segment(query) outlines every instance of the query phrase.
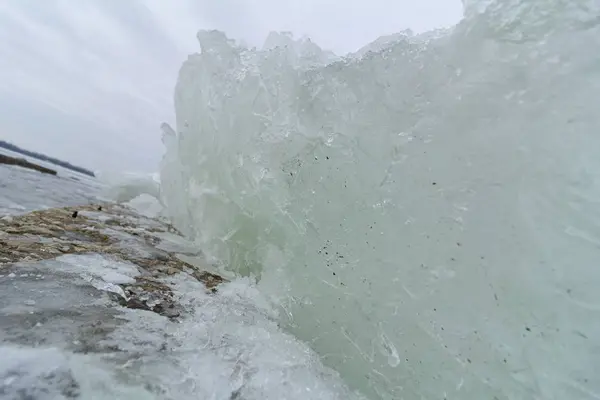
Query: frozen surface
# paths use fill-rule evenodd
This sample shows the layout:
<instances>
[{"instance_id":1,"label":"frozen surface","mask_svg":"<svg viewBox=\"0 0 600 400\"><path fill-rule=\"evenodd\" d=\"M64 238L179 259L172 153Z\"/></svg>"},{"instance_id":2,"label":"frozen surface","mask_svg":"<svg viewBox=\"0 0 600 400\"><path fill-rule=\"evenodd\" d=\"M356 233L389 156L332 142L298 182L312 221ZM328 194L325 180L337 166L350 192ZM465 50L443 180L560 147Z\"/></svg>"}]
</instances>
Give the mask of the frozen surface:
<instances>
[{"instance_id":1,"label":"frozen surface","mask_svg":"<svg viewBox=\"0 0 600 400\"><path fill-rule=\"evenodd\" d=\"M216 400L311 399L358 399L362 398L351 392L335 372L323 366L318 356L307 345L279 329L276 311L254 286L243 280L222 286L217 294L208 294L203 284L180 275L168 281L177 299L187 310L185 318L176 323L150 312L110 306L106 294L91 281L80 275L81 270L88 270L90 275L112 282L125 280L113 274L114 269L124 276L135 272L125 265L108 265L101 256L87 255L15 265L0 280L0 397L10 399L34 398L39 400L76 398L93 399L212 399Z\"/></svg>"},{"instance_id":2,"label":"frozen surface","mask_svg":"<svg viewBox=\"0 0 600 400\"><path fill-rule=\"evenodd\" d=\"M8 399L24 399L55 400L85 398L102 400L127 399L156 399L157 397L142 389L130 387L118 381L112 372L107 369L108 365L102 365L95 357L69 353L55 348L35 349L12 346L0 346L0 355L3 361L0 367L0 397Z\"/></svg>"},{"instance_id":3,"label":"frozen surface","mask_svg":"<svg viewBox=\"0 0 600 400\"><path fill-rule=\"evenodd\" d=\"M208 295L203 285L185 275L180 275L168 282L186 310L178 323L148 311L123 309L109 298L126 295L118 284L131 282L141 271L133 264L121 262L101 254L67 255L39 262L26 262L0 266L0 398L49 400L66 399L124 399L189 400L277 399L320 400L361 398L348 390L337 373L323 366L318 356L306 345L279 327L275 310L255 286L246 281L238 281L225 287L216 295ZM14 168L10 173L17 184L0 193L0 208L6 206L5 198L10 197L35 209L69 198L73 187L57 185L45 195L37 195L36 188L55 184L53 177L30 175L27 170ZM201 259L199 250L183 239L171 234L151 232L157 223L148 218L123 215L117 224L145 229L144 234L160 237L166 250L184 252L181 256ZM131 252L163 251L137 242L125 242ZM101 212L81 212L81 216L111 224ZM105 229L114 239L125 239L122 230ZM86 184L77 181L77 189L86 190Z\"/></svg>"},{"instance_id":4,"label":"frozen surface","mask_svg":"<svg viewBox=\"0 0 600 400\"><path fill-rule=\"evenodd\" d=\"M276 40L262 50L244 48L217 32L199 32L201 53L191 55L181 69L175 97L177 129L164 126L165 155L161 175L160 197L176 227L194 239L207 255L239 275L257 277L261 291L282 304L280 324L318 352L326 364L339 371L348 383L374 399L596 399L600 397L599 361L600 257L600 169L597 100L600 93L600 10L598 1L512 1L474 0L466 2L466 19L449 32L423 37L400 35L380 41L359 55L333 63L313 46L309 56L302 42L279 48Z\"/></svg>"},{"instance_id":5,"label":"frozen surface","mask_svg":"<svg viewBox=\"0 0 600 400\"><path fill-rule=\"evenodd\" d=\"M26 169L5 165L0 165L0 216L21 214L38 209L69 206L70 205L88 204L97 200L96 196L101 190L102 185L92 178L74 173L68 173L59 169L59 176L53 176Z\"/></svg>"},{"instance_id":6,"label":"frozen surface","mask_svg":"<svg viewBox=\"0 0 600 400\"><path fill-rule=\"evenodd\" d=\"M67 255L59 257L55 260L58 262L55 266L49 266L55 270L78 275L97 289L115 293L126 299L127 297L119 285L120 284L130 284L135 282L135 278L141 274L135 265L111 259L99 254L85 254L83 255Z\"/></svg>"},{"instance_id":7,"label":"frozen surface","mask_svg":"<svg viewBox=\"0 0 600 400\"><path fill-rule=\"evenodd\" d=\"M194 314L180 324L165 325L162 319L153 315L142 316L134 311L126 316L128 323L119 327L105 344L133 351L147 350L141 357L131 360L120 371L133 380L152 383L152 388L166 398L239 399L341 399L359 399L359 396L349 391L336 373L324 367L315 353L291 335L283 333L276 322L276 312L258 290L246 281L239 281L223 286L216 295L208 295L202 286L194 282L178 279L174 285L184 304L194 310Z\"/></svg>"}]
</instances>

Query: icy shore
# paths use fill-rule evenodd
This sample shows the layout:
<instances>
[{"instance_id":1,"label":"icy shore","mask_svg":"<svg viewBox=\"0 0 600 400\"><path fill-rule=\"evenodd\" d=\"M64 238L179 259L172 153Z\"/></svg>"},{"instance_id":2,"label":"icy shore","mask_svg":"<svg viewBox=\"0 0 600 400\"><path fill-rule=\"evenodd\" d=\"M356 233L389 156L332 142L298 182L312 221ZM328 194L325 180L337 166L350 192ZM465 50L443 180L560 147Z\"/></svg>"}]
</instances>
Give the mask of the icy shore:
<instances>
[{"instance_id":1,"label":"icy shore","mask_svg":"<svg viewBox=\"0 0 600 400\"><path fill-rule=\"evenodd\" d=\"M224 399L344 399L361 397L349 391L335 372L323 367L319 359L306 345L279 329L276 311L248 280L229 282L213 272L200 253L166 222L141 216L128 207L112 204L92 205L51 209L0 218L0 394L2 398L70 399L79 398L110 399L184 399L189 398Z\"/></svg>"}]
</instances>

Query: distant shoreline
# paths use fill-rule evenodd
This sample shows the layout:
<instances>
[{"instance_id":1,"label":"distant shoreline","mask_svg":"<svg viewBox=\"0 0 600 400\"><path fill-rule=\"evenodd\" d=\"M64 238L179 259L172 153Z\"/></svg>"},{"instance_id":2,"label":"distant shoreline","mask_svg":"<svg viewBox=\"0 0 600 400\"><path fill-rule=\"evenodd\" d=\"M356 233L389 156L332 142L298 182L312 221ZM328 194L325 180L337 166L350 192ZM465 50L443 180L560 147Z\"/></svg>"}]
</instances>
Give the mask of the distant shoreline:
<instances>
[{"instance_id":1,"label":"distant shoreline","mask_svg":"<svg viewBox=\"0 0 600 400\"><path fill-rule=\"evenodd\" d=\"M70 170L90 176L95 178L95 174L91 171L87 169L73 165L68 162L64 161L38 153L26 150L19 147L13 144L0 140L0 148L2 148L18 153L37 159L57 165ZM45 169L47 168L37 166L40 168ZM36 164L28 163L34 165ZM46 170L53 171L48 169Z\"/></svg>"},{"instance_id":2,"label":"distant shoreline","mask_svg":"<svg viewBox=\"0 0 600 400\"><path fill-rule=\"evenodd\" d=\"M38 171L42 173L53 175L57 175L57 171L44 167L38 165L30 162L26 160L12 157L4 155L5 154L0 154L0 164L15 165L20 167Z\"/></svg>"}]
</instances>

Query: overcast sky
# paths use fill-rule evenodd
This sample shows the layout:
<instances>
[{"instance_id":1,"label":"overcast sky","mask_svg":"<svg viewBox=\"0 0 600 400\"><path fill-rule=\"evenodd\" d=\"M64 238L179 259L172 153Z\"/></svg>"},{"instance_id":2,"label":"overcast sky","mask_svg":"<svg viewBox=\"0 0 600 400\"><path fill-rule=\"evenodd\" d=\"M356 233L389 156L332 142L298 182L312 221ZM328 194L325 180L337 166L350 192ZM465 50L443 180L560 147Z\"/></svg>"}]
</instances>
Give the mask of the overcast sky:
<instances>
[{"instance_id":1,"label":"overcast sky","mask_svg":"<svg viewBox=\"0 0 600 400\"><path fill-rule=\"evenodd\" d=\"M456 23L462 15L461 0L0 0L0 138L92 169L155 171L162 154L159 125L162 121L173 122L173 90L179 67L189 54L199 50L194 34L200 29L219 29L252 45L260 45L270 30L288 30L299 36L308 35L320 46L341 54L356 50L379 36L397 32L409 28L419 32Z\"/></svg>"}]
</instances>

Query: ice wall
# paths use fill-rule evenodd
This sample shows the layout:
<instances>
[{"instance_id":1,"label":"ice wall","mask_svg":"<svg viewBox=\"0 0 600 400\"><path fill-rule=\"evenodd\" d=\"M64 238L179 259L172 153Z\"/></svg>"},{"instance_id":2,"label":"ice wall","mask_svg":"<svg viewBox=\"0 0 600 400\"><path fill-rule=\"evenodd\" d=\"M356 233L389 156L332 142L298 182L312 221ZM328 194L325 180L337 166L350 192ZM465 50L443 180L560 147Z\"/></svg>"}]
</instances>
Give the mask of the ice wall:
<instances>
[{"instance_id":1,"label":"ice wall","mask_svg":"<svg viewBox=\"0 0 600 400\"><path fill-rule=\"evenodd\" d=\"M398 36L398 42L374 46L375 51L337 61L314 46L302 54L300 45L266 46L264 50L246 49L215 31L198 33L202 53L191 55L181 69L175 95L177 130L164 127L167 152L163 161L161 195L175 224L231 271L260 278L260 288L281 304L283 326L309 344L352 385L372 398L391 399L592 399L600 397L599 363L600 259L600 169L597 101L600 94L600 11L596 1L465 1L465 20L446 35L419 40Z\"/></svg>"}]
</instances>

